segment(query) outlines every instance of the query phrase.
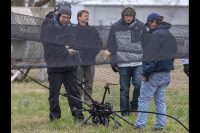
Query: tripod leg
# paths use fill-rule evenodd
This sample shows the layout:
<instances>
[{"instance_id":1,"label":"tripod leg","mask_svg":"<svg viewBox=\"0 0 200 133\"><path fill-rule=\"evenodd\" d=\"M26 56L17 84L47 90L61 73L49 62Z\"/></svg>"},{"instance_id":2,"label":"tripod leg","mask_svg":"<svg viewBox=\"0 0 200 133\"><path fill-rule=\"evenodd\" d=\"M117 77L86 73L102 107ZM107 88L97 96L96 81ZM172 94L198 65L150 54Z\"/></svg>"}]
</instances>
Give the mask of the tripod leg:
<instances>
[{"instance_id":1,"label":"tripod leg","mask_svg":"<svg viewBox=\"0 0 200 133\"><path fill-rule=\"evenodd\" d=\"M109 118L107 117L103 117L103 125L108 128L109 124Z\"/></svg>"},{"instance_id":2,"label":"tripod leg","mask_svg":"<svg viewBox=\"0 0 200 133\"><path fill-rule=\"evenodd\" d=\"M90 115L84 122L81 126L81 127L85 124L86 124L89 119L90 119L92 115Z\"/></svg>"},{"instance_id":3,"label":"tripod leg","mask_svg":"<svg viewBox=\"0 0 200 133\"><path fill-rule=\"evenodd\" d=\"M80 112L87 111L88 113L88 110L87 110L83 108L84 109L80 109L72 110L76 112Z\"/></svg>"},{"instance_id":4,"label":"tripod leg","mask_svg":"<svg viewBox=\"0 0 200 133\"><path fill-rule=\"evenodd\" d=\"M114 128L118 128L118 125L122 127L122 125L115 119L115 115L114 115L112 116L111 117L111 118L114 122Z\"/></svg>"},{"instance_id":5,"label":"tripod leg","mask_svg":"<svg viewBox=\"0 0 200 133\"><path fill-rule=\"evenodd\" d=\"M106 117L105 121L105 125L108 129L109 123L109 118Z\"/></svg>"},{"instance_id":6,"label":"tripod leg","mask_svg":"<svg viewBox=\"0 0 200 133\"><path fill-rule=\"evenodd\" d=\"M115 113L112 113L123 120L132 126L134 126L134 125L122 117Z\"/></svg>"},{"instance_id":7,"label":"tripod leg","mask_svg":"<svg viewBox=\"0 0 200 133\"><path fill-rule=\"evenodd\" d=\"M73 99L81 102L85 104L90 107L90 104L87 103L83 101L82 100L75 97L69 94L65 94L59 93L60 95L65 97L69 97L73 98Z\"/></svg>"},{"instance_id":8,"label":"tripod leg","mask_svg":"<svg viewBox=\"0 0 200 133\"><path fill-rule=\"evenodd\" d=\"M113 128L118 129L118 124L115 119L111 116L111 120L112 118L114 122L114 124Z\"/></svg>"},{"instance_id":9,"label":"tripod leg","mask_svg":"<svg viewBox=\"0 0 200 133\"><path fill-rule=\"evenodd\" d=\"M93 98L87 93L87 92L83 87L82 85L83 83L82 84L74 82L75 81L71 80L71 77L67 77L69 81L70 81L75 84L79 86L89 98L92 102L93 104L94 102ZM76 79L80 81L78 78ZM87 82L89 81L84 81Z\"/></svg>"},{"instance_id":10,"label":"tripod leg","mask_svg":"<svg viewBox=\"0 0 200 133\"><path fill-rule=\"evenodd\" d=\"M104 102L107 90L109 89L108 86L108 85L103 88L105 88L103 98L101 103L104 104Z\"/></svg>"}]
</instances>

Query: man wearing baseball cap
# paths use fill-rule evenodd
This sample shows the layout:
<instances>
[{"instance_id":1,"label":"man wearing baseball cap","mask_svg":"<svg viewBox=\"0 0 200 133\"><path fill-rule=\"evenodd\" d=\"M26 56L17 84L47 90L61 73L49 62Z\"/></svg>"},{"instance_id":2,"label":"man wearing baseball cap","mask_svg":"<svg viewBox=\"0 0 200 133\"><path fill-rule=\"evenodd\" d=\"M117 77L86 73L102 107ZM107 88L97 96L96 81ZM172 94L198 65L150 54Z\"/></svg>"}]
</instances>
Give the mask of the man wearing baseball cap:
<instances>
[{"instance_id":1,"label":"man wearing baseball cap","mask_svg":"<svg viewBox=\"0 0 200 133\"><path fill-rule=\"evenodd\" d=\"M157 13L150 13L147 18L146 25L149 29L149 35L148 42L144 50L145 55L144 56L143 65L142 63L143 70L143 74L142 72L141 79L142 81L140 91L140 95L138 99L138 111L148 111L151 97L154 96L154 101L156 109L156 113L166 114L165 94L167 90L167 88L170 82L170 73L174 68L173 63L174 59L177 49L177 43L175 37L170 33L169 28L171 28L171 24L168 23L163 21L163 16L162 16ZM139 112L135 124L135 128L145 128L146 126L147 113L143 113ZM154 129L158 130L159 129L163 129L166 125L166 116L162 115L156 114L156 122L154 126Z\"/></svg>"}]
</instances>

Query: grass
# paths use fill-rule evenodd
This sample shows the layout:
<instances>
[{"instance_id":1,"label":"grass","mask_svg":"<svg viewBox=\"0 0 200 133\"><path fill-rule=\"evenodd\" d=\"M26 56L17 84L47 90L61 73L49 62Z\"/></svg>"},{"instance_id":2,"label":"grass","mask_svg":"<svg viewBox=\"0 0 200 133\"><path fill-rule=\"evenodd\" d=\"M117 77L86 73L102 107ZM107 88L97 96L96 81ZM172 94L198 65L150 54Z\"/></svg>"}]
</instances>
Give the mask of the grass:
<instances>
[{"instance_id":1,"label":"grass","mask_svg":"<svg viewBox=\"0 0 200 133\"><path fill-rule=\"evenodd\" d=\"M54 122L50 122L48 118L49 109L48 98L48 90L41 86L34 83L28 79L26 79L22 82L13 82L11 85L11 129L12 133L77 133L108 133L106 132L120 133L124 132L129 133L135 132L150 133L187 133L187 131L177 122L171 118L167 118L167 125L165 129L161 131L154 131L153 128L156 118L154 114L149 114L147 120L147 127L141 131L135 129L121 120L117 120L124 126L117 129L113 129L113 124L111 121L109 128L107 128L100 126L96 127L89 125L82 127L79 125L74 125L73 119L70 112L66 97L60 97L60 105L62 113L62 116L60 120ZM183 68L180 60L176 60L175 65L175 70L171 74L171 82L169 86L168 90L166 94L167 114L172 116L176 118L182 122L187 128L189 124L189 98L188 79L183 72ZM118 73L113 73L109 65L100 65L96 67L95 78L93 94L94 99L99 101L102 99L104 90L103 88L106 82L114 83L118 83ZM106 95L106 99L105 100L110 102L114 106L114 110L119 110L119 85L115 86L111 86L110 93ZM38 70L30 70L30 76L37 79L38 75ZM136 115L132 114L127 120L133 124L136 119ZM155 111L154 107L153 100L152 100L149 111ZM47 75L45 75L45 81L41 84L48 86ZM132 96L133 88L130 91L130 96ZM84 113L84 114L87 119L88 113Z\"/></svg>"},{"instance_id":2,"label":"grass","mask_svg":"<svg viewBox=\"0 0 200 133\"><path fill-rule=\"evenodd\" d=\"M174 119L167 118L167 124L166 128L162 131L153 131L153 125L155 122L155 115L151 114L148 115L147 123L147 127L141 131L135 129L121 120L118 119L123 126L118 129L113 129L111 121L109 129L101 126L96 127L89 125L82 127L79 125L74 125L72 117L67 102L67 98L60 96L60 103L62 114L62 118L54 122L50 122L48 118L49 107L48 104L48 90L39 86L32 82L23 82L21 83L12 83L11 100L11 131L14 133L59 133L69 132L70 133L103 133L112 132L116 133L127 132L127 133L132 132L140 132L149 133L153 132L166 133L186 133L187 131L178 123ZM180 91L176 89L169 88L166 98L167 104L167 112L171 115L178 119L182 122L188 127L188 93L187 89L181 89L185 91ZM116 91L118 87L117 85L116 88L111 89L111 94L107 96L106 101L110 101L115 107L114 111L119 109L119 91ZM103 95L103 91L98 88L94 88L94 97L100 100ZM136 120L136 115L133 114L127 119L132 123ZM154 111L154 106L151 102L150 111ZM88 113L83 114L87 117Z\"/></svg>"}]
</instances>

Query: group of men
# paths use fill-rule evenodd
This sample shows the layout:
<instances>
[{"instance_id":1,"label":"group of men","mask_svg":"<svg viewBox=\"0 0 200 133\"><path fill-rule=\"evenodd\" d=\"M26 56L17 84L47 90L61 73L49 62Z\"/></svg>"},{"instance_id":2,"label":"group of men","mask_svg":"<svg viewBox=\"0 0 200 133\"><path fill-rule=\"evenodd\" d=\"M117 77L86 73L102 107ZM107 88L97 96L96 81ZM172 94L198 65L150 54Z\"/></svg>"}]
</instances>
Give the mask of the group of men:
<instances>
[{"instance_id":1,"label":"group of men","mask_svg":"<svg viewBox=\"0 0 200 133\"><path fill-rule=\"evenodd\" d=\"M115 72L119 72L120 84L120 108L122 117L127 118L131 111L148 111L151 97L154 96L154 99L157 113L166 114L165 93L170 82L170 71L174 69L173 64L174 59L177 49L176 39L172 35L169 30L171 24L163 21L163 17L157 13L152 13L148 15L147 20L145 24L136 18L136 12L134 8L130 7L126 7L121 13L121 18L111 26L106 47L103 48L102 42L98 32L96 28L88 25L89 17L89 12L86 10L79 11L77 15L78 24L73 24L70 22L71 14L71 5L65 1L57 4L53 12L50 12L46 17L42 25L41 38L44 48L44 55L47 66L49 85L49 98L50 112L49 116L50 120L60 119L61 115L61 112L59 104L59 95L62 83L64 84L67 95L70 108L75 121L83 121L84 117L81 111L82 107L82 103L74 98L81 99L82 95L84 95L84 102L91 102L92 89L95 71L94 65L96 64L95 58L98 53L103 49L105 50L106 57L109 57L112 70ZM49 33L45 30L47 26L60 27L66 30L75 41L69 41L67 45L63 43L52 43L44 39ZM138 112L137 116L138 116L134 124L136 128L144 128L146 124L147 113ZM166 125L166 116L162 115L156 115L157 120L154 126L155 129L163 129ZM132 101L130 103L129 100L130 82L132 82L134 88ZM82 92L84 91L77 85L84 82L84 87L87 94ZM148 32L146 27L148 27Z\"/></svg>"}]
</instances>

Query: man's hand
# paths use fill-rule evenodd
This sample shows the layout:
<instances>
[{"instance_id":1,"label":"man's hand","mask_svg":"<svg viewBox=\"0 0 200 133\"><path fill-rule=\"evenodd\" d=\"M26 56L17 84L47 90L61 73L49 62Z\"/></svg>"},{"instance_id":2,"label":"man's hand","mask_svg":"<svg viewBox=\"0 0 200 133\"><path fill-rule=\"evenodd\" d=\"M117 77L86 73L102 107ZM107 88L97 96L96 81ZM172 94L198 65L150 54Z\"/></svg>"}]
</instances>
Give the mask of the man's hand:
<instances>
[{"instance_id":1,"label":"man's hand","mask_svg":"<svg viewBox=\"0 0 200 133\"><path fill-rule=\"evenodd\" d=\"M111 54L108 50L104 50L103 53L103 58L105 61L109 61L111 56Z\"/></svg>"},{"instance_id":2,"label":"man's hand","mask_svg":"<svg viewBox=\"0 0 200 133\"><path fill-rule=\"evenodd\" d=\"M148 79L142 75L140 77L141 80L146 81Z\"/></svg>"},{"instance_id":3,"label":"man's hand","mask_svg":"<svg viewBox=\"0 0 200 133\"><path fill-rule=\"evenodd\" d=\"M111 65L112 70L115 72L119 72L118 67L117 65Z\"/></svg>"},{"instance_id":4,"label":"man's hand","mask_svg":"<svg viewBox=\"0 0 200 133\"><path fill-rule=\"evenodd\" d=\"M49 12L46 16L46 18L51 19L54 17L54 12L53 11Z\"/></svg>"},{"instance_id":5,"label":"man's hand","mask_svg":"<svg viewBox=\"0 0 200 133\"><path fill-rule=\"evenodd\" d=\"M77 50L69 49L68 48L69 52L69 56L70 54L72 56L77 54L79 52Z\"/></svg>"}]
</instances>

